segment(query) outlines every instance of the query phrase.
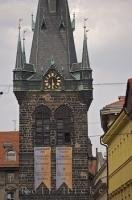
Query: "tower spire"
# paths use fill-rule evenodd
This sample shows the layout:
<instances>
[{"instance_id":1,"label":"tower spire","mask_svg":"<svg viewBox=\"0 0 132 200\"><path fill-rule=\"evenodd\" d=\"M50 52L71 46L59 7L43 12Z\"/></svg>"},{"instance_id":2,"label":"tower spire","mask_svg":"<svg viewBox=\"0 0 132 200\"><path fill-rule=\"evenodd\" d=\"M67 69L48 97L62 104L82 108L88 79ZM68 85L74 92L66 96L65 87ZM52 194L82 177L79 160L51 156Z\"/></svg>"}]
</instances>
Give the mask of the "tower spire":
<instances>
[{"instance_id":1,"label":"tower spire","mask_svg":"<svg viewBox=\"0 0 132 200\"><path fill-rule=\"evenodd\" d=\"M87 41L87 32L90 30L87 30L86 21L89 19L84 19L84 38L83 47L82 62L82 68L85 69L90 69L90 65L88 52Z\"/></svg>"},{"instance_id":2,"label":"tower spire","mask_svg":"<svg viewBox=\"0 0 132 200\"><path fill-rule=\"evenodd\" d=\"M73 32L71 22L69 11L68 3L67 0L63 0L59 1L55 0L39 0L37 15L36 20L34 33L31 52L30 59L30 63L36 66L37 71L41 71L42 66L44 70L45 73L49 68L50 64L51 56L53 56L55 60L57 69L59 71L61 71L63 65L64 68L63 73L67 79L71 77L70 71L70 67L71 67L73 63L77 63L76 51L75 48L73 36ZM45 16L46 22L46 28L43 28L43 23L44 19L43 16ZM60 28L60 24L62 28L63 26L63 29Z\"/></svg>"},{"instance_id":3,"label":"tower spire","mask_svg":"<svg viewBox=\"0 0 132 200\"><path fill-rule=\"evenodd\" d=\"M18 39L17 49L16 62L15 68L18 69L22 69L23 67L23 55L22 51L21 36L21 23L22 19L19 19L19 24L18 28L19 32Z\"/></svg>"}]
</instances>

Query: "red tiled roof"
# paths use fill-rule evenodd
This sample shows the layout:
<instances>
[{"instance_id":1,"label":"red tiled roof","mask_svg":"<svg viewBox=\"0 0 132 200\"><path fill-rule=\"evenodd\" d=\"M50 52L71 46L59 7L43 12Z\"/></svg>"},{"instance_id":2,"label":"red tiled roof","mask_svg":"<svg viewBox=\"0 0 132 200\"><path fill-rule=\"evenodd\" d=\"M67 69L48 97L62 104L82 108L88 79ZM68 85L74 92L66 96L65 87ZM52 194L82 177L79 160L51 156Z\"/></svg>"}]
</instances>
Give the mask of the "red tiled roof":
<instances>
[{"instance_id":1,"label":"red tiled roof","mask_svg":"<svg viewBox=\"0 0 132 200\"><path fill-rule=\"evenodd\" d=\"M119 96L118 98L119 100L105 106L105 108L110 107L117 107L118 106L123 108L123 106L125 102L125 96Z\"/></svg>"},{"instance_id":2,"label":"red tiled roof","mask_svg":"<svg viewBox=\"0 0 132 200\"><path fill-rule=\"evenodd\" d=\"M15 131L10 131L8 132L0 132L0 168L3 167L19 167L19 132ZM8 149L12 150L16 152L16 161L10 161L6 159L6 154L8 150Z\"/></svg>"}]
</instances>

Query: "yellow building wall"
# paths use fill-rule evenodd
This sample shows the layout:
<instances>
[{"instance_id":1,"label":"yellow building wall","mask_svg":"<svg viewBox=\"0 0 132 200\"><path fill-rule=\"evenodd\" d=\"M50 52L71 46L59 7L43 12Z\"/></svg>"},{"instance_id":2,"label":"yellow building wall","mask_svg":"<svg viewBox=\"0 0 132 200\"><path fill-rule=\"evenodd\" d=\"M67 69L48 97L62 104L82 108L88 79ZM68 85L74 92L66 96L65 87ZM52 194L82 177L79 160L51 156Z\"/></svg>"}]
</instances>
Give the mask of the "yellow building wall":
<instances>
[{"instance_id":1,"label":"yellow building wall","mask_svg":"<svg viewBox=\"0 0 132 200\"><path fill-rule=\"evenodd\" d=\"M131 161L129 161L126 165L110 176L109 177L109 193L111 193L126 183L131 179L132 179L132 158L131 156Z\"/></svg>"},{"instance_id":2,"label":"yellow building wall","mask_svg":"<svg viewBox=\"0 0 132 200\"><path fill-rule=\"evenodd\" d=\"M132 183L131 185L127 185L129 186L116 193L111 196L110 195L108 199L111 200L132 200Z\"/></svg>"},{"instance_id":3,"label":"yellow building wall","mask_svg":"<svg viewBox=\"0 0 132 200\"><path fill-rule=\"evenodd\" d=\"M115 128L112 138L108 145L108 172L109 180L108 178L109 186L109 194L110 194L119 188L130 180L132 180L132 121L128 118L126 123L125 124L121 129ZM117 199L115 200L121 199L122 200L122 198L117 197L113 197L112 200ZM130 192L130 195L132 195L132 189ZM132 200L132 196L131 199Z\"/></svg>"}]
</instances>

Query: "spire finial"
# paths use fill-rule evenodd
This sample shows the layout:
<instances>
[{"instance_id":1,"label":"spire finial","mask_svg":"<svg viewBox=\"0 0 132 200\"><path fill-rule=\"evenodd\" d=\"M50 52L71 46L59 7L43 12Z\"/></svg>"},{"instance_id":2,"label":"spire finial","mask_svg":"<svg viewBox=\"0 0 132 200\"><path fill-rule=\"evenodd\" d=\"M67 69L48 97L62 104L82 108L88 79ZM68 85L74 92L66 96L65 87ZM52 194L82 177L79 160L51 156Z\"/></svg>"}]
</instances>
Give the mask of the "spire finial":
<instances>
[{"instance_id":1,"label":"spire finial","mask_svg":"<svg viewBox=\"0 0 132 200\"><path fill-rule=\"evenodd\" d=\"M23 62L26 63L26 59L25 46L25 35L27 31L25 29L23 32L23 53L22 51L23 55Z\"/></svg>"},{"instance_id":2,"label":"spire finial","mask_svg":"<svg viewBox=\"0 0 132 200\"><path fill-rule=\"evenodd\" d=\"M21 24L22 20L23 19L19 18L18 31L19 29L19 38L20 40L21 30Z\"/></svg>"},{"instance_id":3,"label":"spire finial","mask_svg":"<svg viewBox=\"0 0 132 200\"><path fill-rule=\"evenodd\" d=\"M84 36L86 40L87 36L87 32L89 31L87 28L87 24L88 18L85 18L84 21Z\"/></svg>"},{"instance_id":4,"label":"spire finial","mask_svg":"<svg viewBox=\"0 0 132 200\"><path fill-rule=\"evenodd\" d=\"M89 58L88 54L87 39L87 33L89 30L87 28L87 24L86 23L88 19L89 18L85 18L84 21L84 39L83 48L82 63L82 68L85 69L90 68Z\"/></svg>"}]
</instances>

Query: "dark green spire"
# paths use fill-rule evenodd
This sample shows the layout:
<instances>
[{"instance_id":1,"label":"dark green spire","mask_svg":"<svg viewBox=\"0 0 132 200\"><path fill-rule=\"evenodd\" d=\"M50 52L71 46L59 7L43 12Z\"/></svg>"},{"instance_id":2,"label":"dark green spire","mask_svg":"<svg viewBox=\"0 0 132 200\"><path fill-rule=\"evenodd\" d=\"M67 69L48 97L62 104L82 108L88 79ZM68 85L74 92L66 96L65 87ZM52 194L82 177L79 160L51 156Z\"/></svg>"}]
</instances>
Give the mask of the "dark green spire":
<instances>
[{"instance_id":1,"label":"dark green spire","mask_svg":"<svg viewBox=\"0 0 132 200\"><path fill-rule=\"evenodd\" d=\"M51 58L53 55L56 66L56 67L58 71L62 71L62 66L63 68L63 75L67 78L71 77L70 70L71 66L73 63L77 63L77 60L75 48L73 36L73 30L71 25L71 21L70 17L68 4L67 0L39 0L38 8L35 27L30 58L30 63L34 65L36 67L37 71L41 71L42 67L44 72L46 72L50 66Z\"/></svg>"},{"instance_id":2,"label":"dark green spire","mask_svg":"<svg viewBox=\"0 0 132 200\"><path fill-rule=\"evenodd\" d=\"M87 33L86 26L84 26L84 38L83 47L82 62L82 68L85 69L90 69L90 65L88 52L87 41Z\"/></svg>"},{"instance_id":3,"label":"dark green spire","mask_svg":"<svg viewBox=\"0 0 132 200\"><path fill-rule=\"evenodd\" d=\"M19 23L19 33L18 40L17 49L16 62L15 69L17 70L21 70L23 67L23 63L24 65L23 60L22 46L21 41L21 34L20 33L21 27Z\"/></svg>"}]
</instances>

